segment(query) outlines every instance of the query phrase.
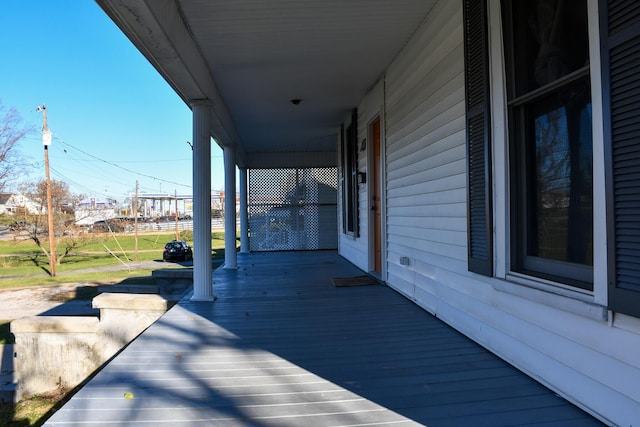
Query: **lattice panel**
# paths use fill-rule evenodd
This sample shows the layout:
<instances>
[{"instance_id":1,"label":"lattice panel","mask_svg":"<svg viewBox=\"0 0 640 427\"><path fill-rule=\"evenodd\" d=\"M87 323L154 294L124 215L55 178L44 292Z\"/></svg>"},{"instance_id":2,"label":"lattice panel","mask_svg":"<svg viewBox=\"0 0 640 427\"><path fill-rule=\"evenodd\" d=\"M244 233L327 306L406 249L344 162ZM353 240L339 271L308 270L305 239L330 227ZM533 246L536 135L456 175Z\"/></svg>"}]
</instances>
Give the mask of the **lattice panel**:
<instances>
[{"instance_id":1,"label":"lattice panel","mask_svg":"<svg viewBox=\"0 0 640 427\"><path fill-rule=\"evenodd\" d=\"M306 169L250 169L248 176L248 206L250 245L250 251L312 250L325 249L336 249L338 241L337 212L337 168L308 168Z\"/></svg>"}]
</instances>

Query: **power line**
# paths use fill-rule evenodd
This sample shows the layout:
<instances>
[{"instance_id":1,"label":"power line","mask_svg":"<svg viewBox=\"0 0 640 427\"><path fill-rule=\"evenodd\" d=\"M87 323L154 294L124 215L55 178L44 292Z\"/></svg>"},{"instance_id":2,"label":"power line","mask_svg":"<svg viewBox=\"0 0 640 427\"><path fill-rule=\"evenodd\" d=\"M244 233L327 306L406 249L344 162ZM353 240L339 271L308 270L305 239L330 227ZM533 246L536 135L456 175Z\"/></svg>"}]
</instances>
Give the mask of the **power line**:
<instances>
[{"instance_id":1,"label":"power line","mask_svg":"<svg viewBox=\"0 0 640 427\"><path fill-rule=\"evenodd\" d=\"M193 159L187 158L181 158L183 159L179 159L157 160L112 160L113 162L124 163L174 163L178 161L190 161Z\"/></svg>"},{"instance_id":2,"label":"power line","mask_svg":"<svg viewBox=\"0 0 640 427\"><path fill-rule=\"evenodd\" d=\"M104 163L120 169L132 174L152 179L154 180L171 184L187 188L193 188L189 185L187 185L173 181L163 179L150 175L134 171L124 167L112 162L107 161L74 146L66 142L55 135L55 139L61 143L90 157L94 159Z\"/></svg>"},{"instance_id":3,"label":"power line","mask_svg":"<svg viewBox=\"0 0 640 427\"><path fill-rule=\"evenodd\" d=\"M82 157L78 157L73 155L66 158L73 161L76 168L74 171L75 173L83 175L89 174L94 177L99 176L106 180L110 183L114 183L119 184L123 186L130 186L130 182L116 179L117 175L115 177L112 170L107 170L103 169L100 165L95 165L87 164L87 161ZM86 171L81 171L77 168L82 168ZM66 150L63 150L65 153L66 155Z\"/></svg>"},{"instance_id":4,"label":"power line","mask_svg":"<svg viewBox=\"0 0 640 427\"><path fill-rule=\"evenodd\" d=\"M51 167L50 168L52 172L53 172L55 176L59 177L62 181L68 182L74 185L79 188L83 189L89 193L93 193L96 191L93 189L91 189L80 183L69 178L55 169Z\"/></svg>"}]
</instances>

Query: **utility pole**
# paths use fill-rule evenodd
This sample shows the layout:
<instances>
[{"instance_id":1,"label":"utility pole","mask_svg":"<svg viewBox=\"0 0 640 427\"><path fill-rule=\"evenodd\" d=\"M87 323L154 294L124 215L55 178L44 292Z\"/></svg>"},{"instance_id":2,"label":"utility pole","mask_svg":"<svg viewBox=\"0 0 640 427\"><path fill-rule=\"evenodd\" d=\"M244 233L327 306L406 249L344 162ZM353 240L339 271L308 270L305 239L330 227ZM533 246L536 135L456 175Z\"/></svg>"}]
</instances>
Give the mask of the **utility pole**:
<instances>
[{"instance_id":1,"label":"utility pole","mask_svg":"<svg viewBox=\"0 0 640 427\"><path fill-rule=\"evenodd\" d=\"M134 204L133 210L134 212L134 240L135 244L134 255L135 261L138 262L138 201L139 183L137 179L136 181Z\"/></svg>"},{"instance_id":2,"label":"utility pole","mask_svg":"<svg viewBox=\"0 0 640 427\"><path fill-rule=\"evenodd\" d=\"M36 107L36 111L42 111L43 115L43 126L42 130L44 150L46 182L47 204L48 227L50 254L50 272L52 277L56 277L56 265L55 242L54 221L53 214L52 197L50 176L49 167L48 147L51 143L51 132L48 128L47 122L46 105Z\"/></svg>"}]
</instances>

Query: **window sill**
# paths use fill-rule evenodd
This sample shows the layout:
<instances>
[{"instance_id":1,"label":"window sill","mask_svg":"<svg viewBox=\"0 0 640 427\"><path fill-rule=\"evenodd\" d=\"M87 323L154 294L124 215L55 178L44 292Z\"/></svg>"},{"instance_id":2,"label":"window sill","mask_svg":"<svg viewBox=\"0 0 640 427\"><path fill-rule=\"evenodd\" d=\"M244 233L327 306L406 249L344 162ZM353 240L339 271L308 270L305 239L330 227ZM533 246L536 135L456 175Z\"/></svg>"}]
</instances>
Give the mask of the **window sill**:
<instances>
[{"instance_id":1,"label":"window sill","mask_svg":"<svg viewBox=\"0 0 640 427\"><path fill-rule=\"evenodd\" d=\"M499 280L493 282L493 286L496 291L503 292L564 311L599 321L607 321L608 317L607 307L593 303L593 293L577 288L572 288L565 285L541 279L537 279L533 280L530 276L526 276L515 273L508 273L505 281Z\"/></svg>"}]
</instances>

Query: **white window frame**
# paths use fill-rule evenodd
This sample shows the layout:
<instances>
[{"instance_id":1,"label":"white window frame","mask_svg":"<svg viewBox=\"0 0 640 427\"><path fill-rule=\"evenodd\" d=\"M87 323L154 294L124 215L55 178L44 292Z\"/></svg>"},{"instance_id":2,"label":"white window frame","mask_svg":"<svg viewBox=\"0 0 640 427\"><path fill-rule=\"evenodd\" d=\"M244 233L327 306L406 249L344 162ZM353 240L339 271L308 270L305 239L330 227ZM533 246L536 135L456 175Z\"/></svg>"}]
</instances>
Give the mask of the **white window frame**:
<instances>
[{"instance_id":1,"label":"white window frame","mask_svg":"<svg viewBox=\"0 0 640 427\"><path fill-rule=\"evenodd\" d=\"M587 0L589 32L593 130L593 204L594 241L593 292L562 284L510 271L511 259L510 217L509 160L505 57L502 28L501 0L488 0L489 50L492 148L494 241L494 275L509 282L503 285L496 285L502 290L535 299L544 299L545 303L549 303L548 296L531 292L532 289L606 307L607 303L607 262L605 184L604 159L602 91L600 65L599 30L597 0ZM596 309L595 317L602 317L602 309ZM559 301L560 305L564 307L571 303ZM521 290L518 284L528 288ZM577 309L584 312L585 307Z\"/></svg>"}]
</instances>

